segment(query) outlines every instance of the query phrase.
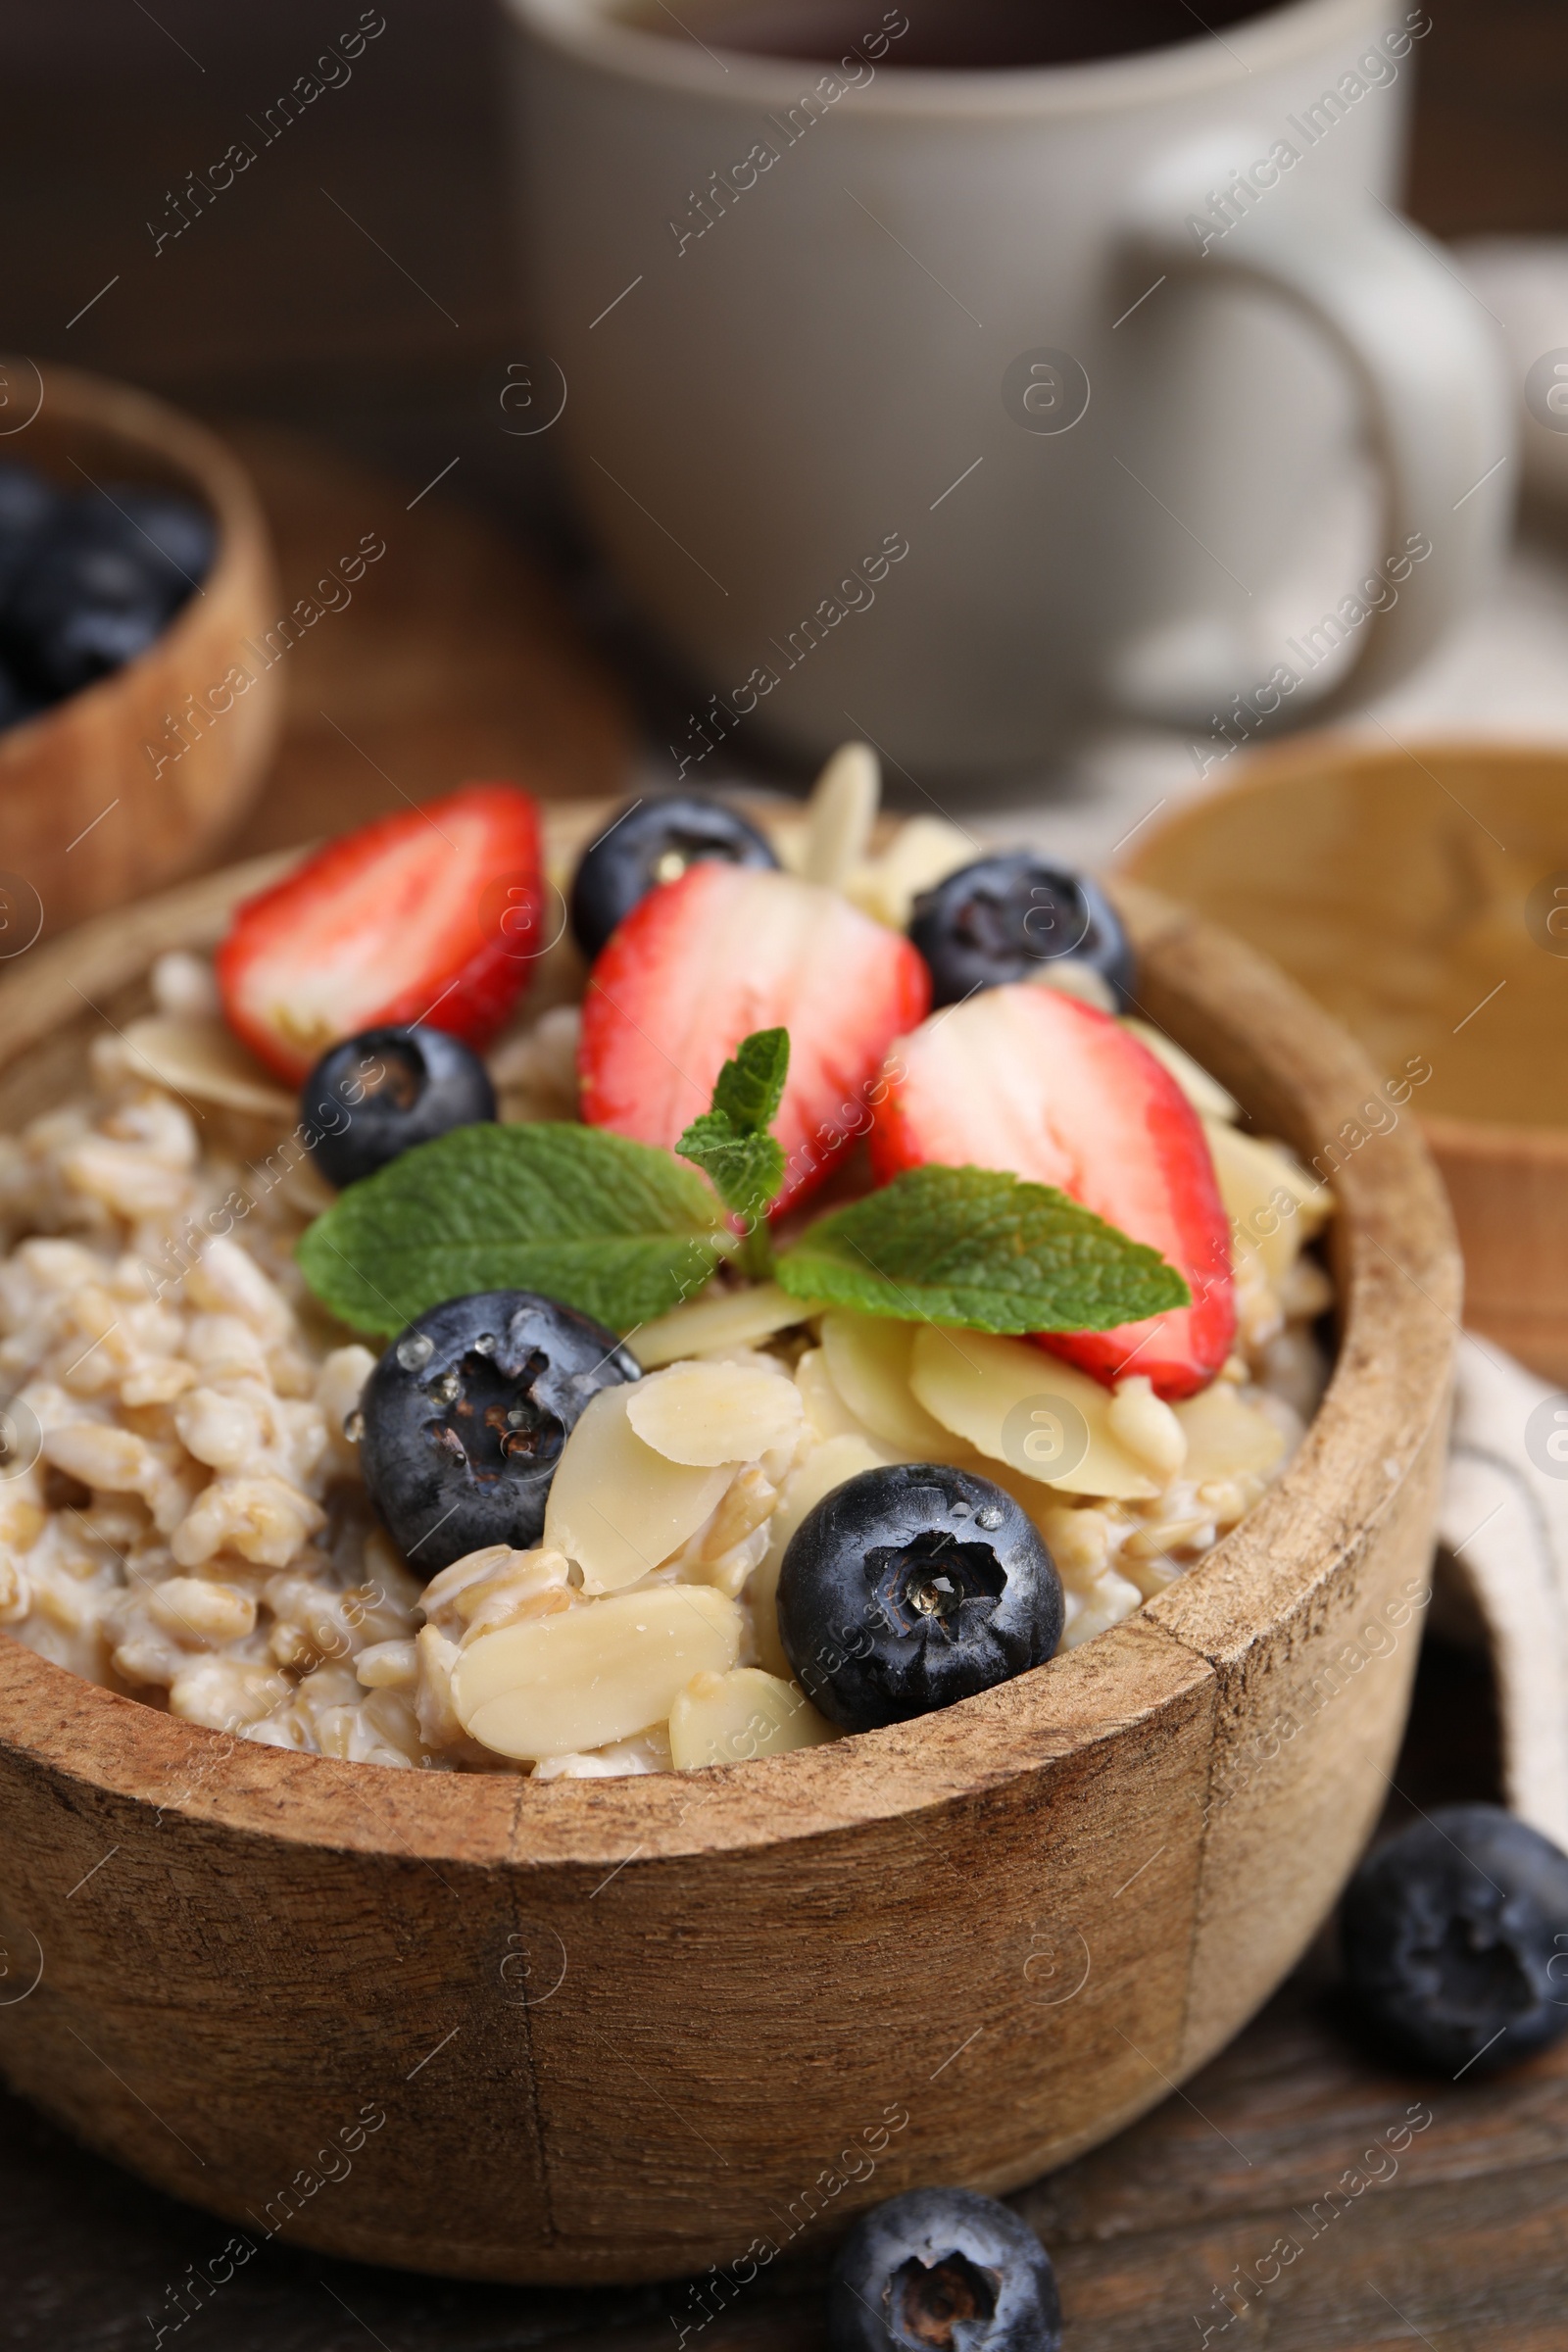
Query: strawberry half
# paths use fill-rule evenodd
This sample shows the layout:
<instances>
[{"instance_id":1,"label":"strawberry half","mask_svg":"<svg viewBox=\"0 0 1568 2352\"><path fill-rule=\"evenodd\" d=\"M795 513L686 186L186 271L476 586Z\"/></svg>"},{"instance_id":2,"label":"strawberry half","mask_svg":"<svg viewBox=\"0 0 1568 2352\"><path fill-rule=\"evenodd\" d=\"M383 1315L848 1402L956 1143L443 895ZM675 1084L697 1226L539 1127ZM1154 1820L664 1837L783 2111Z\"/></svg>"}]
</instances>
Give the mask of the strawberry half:
<instances>
[{"instance_id":1,"label":"strawberry half","mask_svg":"<svg viewBox=\"0 0 1568 2352\"><path fill-rule=\"evenodd\" d=\"M998 1169L1054 1186L1136 1240L1155 1248L1188 1280L1193 1304L1102 1333L1036 1334L1038 1343L1109 1386L1124 1374L1147 1373L1158 1395L1170 1400L1193 1395L1214 1377L1230 1351L1235 1326L1229 1227L1200 1121L1172 1077L1137 1038L1109 1015L1050 988L1024 982L986 990L932 1019L894 1050L887 1096L877 1111L871 1150L879 1181L925 1162Z\"/></svg>"},{"instance_id":2,"label":"strawberry half","mask_svg":"<svg viewBox=\"0 0 1568 2352\"><path fill-rule=\"evenodd\" d=\"M223 1009L232 1029L275 1073L297 1085L328 1046L369 1027L427 1021L476 1047L492 1037L522 991L538 945L542 900L537 813L531 797L511 784L483 783L376 821L327 844L269 890L240 905L215 961Z\"/></svg>"},{"instance_id":3,"label":"strawberry half","mask_svg":"<svg viewBox=\"0 0 1568 2352\"><path fill-rule=\"evenodd\" d=\"M871 920L834 891L774 871L705 860L647 896L619 925L594 964L584 1004L579 1065L585 1121L667 1149L708 1104L722 1064L748 1033L782 1025L791 1033L791 1066L774 1132L786 1154L786 1176L774 1215L804 1197L867 1126L880 1066L893 1039L925 1014L930 981L923 960L904 937Z\"/></svg>"}]
</instances>

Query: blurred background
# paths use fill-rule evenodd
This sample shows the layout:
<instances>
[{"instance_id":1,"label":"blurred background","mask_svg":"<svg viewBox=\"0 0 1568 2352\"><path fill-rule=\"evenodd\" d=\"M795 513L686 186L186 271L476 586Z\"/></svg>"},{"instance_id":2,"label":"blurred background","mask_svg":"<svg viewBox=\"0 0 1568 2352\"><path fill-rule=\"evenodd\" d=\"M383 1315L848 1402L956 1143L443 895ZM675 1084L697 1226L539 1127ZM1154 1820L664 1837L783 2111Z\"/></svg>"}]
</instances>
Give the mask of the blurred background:
<instances>
[{"instance_id":1,"label":"blurred background","mask_svg":"<svg viewBox=\"0 0 1568 2352\"><path fill-rule=\"evenodd\" d=\"M147 220L162 223L188 172L202 172L299 73L314 43L355 21L357 9L291 0L220 10L173 0L71 0L70 6L0 11L0 73L15 95L0 166L8 232L6 339L10 348L122 375L216 418L248 417L309 428L356 458L393 466L417 484L458 453L463 480L450 493L487 502L534 532L553 527L548 444L507 442L495 428L495 374L526 340L508 157L504 27L493 0L400 0L346 86L327 93L178 243L155 258ZM1408 212L1441 238L1568 230L1562 124L1568 114L1568 13L1558 0L1442 0L1420 51ZM73 312L118 272L119 282L69 328Z\"/></svg>"},{"instance_id":2,"label":"blurred background","mask_svg":"<svg viewBox=\"0 0 1568 2352\"><path fill-rule=\"evenodd\" d=\"M8 229L6 345L131 380L226 426L241 419L309 433L353 461L387 468L416 489L449 466L439 497L483 510L540 555L577 618L630 678L653 737L685 702L625 630L617 601L589 562L553 481L553 437L514 438L499 430L505 367L528 347L507 122L511 52L494 0L400 0L345 85L326 92L177 239L155 254L154 229L171 224L186 174L205 172L299 74L318 42L354 24L358 11L294 1L214 11L191 0L72 0L72 6L0 11L0 72L14 96L0 166ZM1568 14L1557 0L1444 0L1419 50L1409 211L1441 238L1568 231L1562 126L1568 108Z\"/></svg>"}]
</instances>

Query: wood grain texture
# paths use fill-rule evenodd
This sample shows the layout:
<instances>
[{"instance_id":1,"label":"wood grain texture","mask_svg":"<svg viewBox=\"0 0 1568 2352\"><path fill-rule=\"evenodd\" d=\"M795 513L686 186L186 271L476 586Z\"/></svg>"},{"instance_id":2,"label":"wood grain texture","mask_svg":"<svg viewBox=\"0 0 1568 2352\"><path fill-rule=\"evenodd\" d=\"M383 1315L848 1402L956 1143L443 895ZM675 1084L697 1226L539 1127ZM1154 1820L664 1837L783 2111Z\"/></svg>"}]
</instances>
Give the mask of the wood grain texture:
<instances>
[{"instance_id":1,"label":"wood grain texture","mask_svg":"<svg viewBox=\"0 0 1568 2352\"><path fill-rule=\"evenodd\" d=\"M236 424L228 436L257 483L273 533L285 609L328 577L318 604L340 595L329 575L367 533L384 540L386 552L353 588L352 602L330 611L291 647L284 664L285 729L273 770L226 851L236 858L308 840L455 789L468 779L508 778L556 800L627 791L635 748L627 696L579 641L557 594L500 530L454 496L463 473L416 500L417 485L324 453L298 435Z\"/></svg>"},{"instance_id":2,"label":"wood grain texture","mask_svg":"<svg viewBox=\"0 0 1568 2352\"><path fill-rule=\"evenodd\" d=\"M12 2081L94 2145L223 2216L262 2210L367 2103L385 2115L372 2161L300 2202L293 2237L359 2258L504 2279L648 2279L737 2257L759 2236L793 2253L830 2237L857 2206L927 2179L1009 2188L1092 2144L1154 2101L1264 1998L1307 1941L1360 1845L1403 1721L1408 1651L1239 1783L1227 1762L1304 1694L1363 1611L1424 1577L1458 1300L1456 1258L1432 1165L1406 1122L1344 1169L1340 1361L1313 1439L1264 1507L1154 1608L1034 1674L923 1721L777 1760L706 1774L589 1784L387 1773L220 1740L0 1643L0 1934L46 1956L38 1991L0 2015L0 2056ZM1273 1127L1300 1141L1366 1088L1361 1057L1292 986L1245 951L1139 894L1129 894L1151 1009ZM0 988L11 1073L0 1116L28 1099L27 1064L92 1033L74 973L114 1019L133 1004L153 939L210 940L245 875L189 886L178 906L108 918ZM595 819L583 809L557 825L558 847Z\"/></svg>"},{"instance_id":3,"label":"wood grain texture","mask_svg":"<svg viewBox=\"0 0 1568 2352\"><path fill-rule=\"evenodd\" d=\"M11 423L6 455L35 466L69 492L127 481L179 490L207 509L218 528L211 571L148 652L119 671L0 735L0 804L5 811L4 865L36 894L50 932L167 882L195 864L238 819L258 788L283 717L279 675L245 641L262 636L278 618L278 586L266 523L253 486L233 453L197 421L125 386L61 368L6 363L13 405L19 410L36 393L40 406L28 423ZM243 664L252 681L215 717L211 710L234 664ZM188 717L191 696L204 717Z\"/></svg>"},{"instance_id":4,"label":"wood grain texture","mask_svg":"<svg viewBox=\"0 0 1568 2352\"><path fill-rule=\"evenodd\" d=\"M1338 2011L1327 1955L1318 1951L1229 2048L1145 2120L1013 2199L1049 2244L1062 2284L1066 2352L1188 2352L1212 2324L1211 2352L1241 2340L1290 2352L1366 2352L1426 2338L1442 2352L1559 2352L1568 2268L1568 2047L1502 2078L1444 2082L1393 2071L1357 2043ZM291 2230L265 2244L217 2290L196 2286L230 2236L227 2225L165 2197L74 2147L37 2113L0 2095L0 2273L8 2281L6 2341L18 2352L145 2352L156 2321L171 2324L184 2311L183 2352L347 2352L372 2334L396 2352L512 2352L557 2344L573 2352L665 2352L706 2309L718 2314L686 2340L693 2352L825 2352L820 2250L723 2294L701 2277L662 2287L575 2289L460 2285L339 2262L295 2245ZM1433 2118L1397 2157L1397 2172L1355 2196L1330 2193L1413 2105ZM1221 2332L1216 2292L1249 2274L1282 2235L1301 2251L1239 2324ZM1449 1748L1452 1706L1470 1694L1431 1679L1418 1702ZM1422 1803L1456 1792L1405 1756L1396 1777ZM378 2163L373 2137L359 2162Z\"/></svg>"},{"instance_id":5,"label":"wood grain texture","mask_svg":"<svg viewBox=\"0 0 1568 2352\"><path fill-rule=\"evenodd\" d=\"M1326 733L1286 744L1248 763L1238 783L1177 811L1139 847L1128 869L1268 953L1358 1036L1383 1079L1420 1055L1432 1070L1412 1097L1450 1197L1466 1266L1466 1320L1550 1381L1568 1381L1568 1068L1561 1052L1568 997L1568 760L1562 751L1462 741L1397 747Z\"/></svg>"}]
</instances>

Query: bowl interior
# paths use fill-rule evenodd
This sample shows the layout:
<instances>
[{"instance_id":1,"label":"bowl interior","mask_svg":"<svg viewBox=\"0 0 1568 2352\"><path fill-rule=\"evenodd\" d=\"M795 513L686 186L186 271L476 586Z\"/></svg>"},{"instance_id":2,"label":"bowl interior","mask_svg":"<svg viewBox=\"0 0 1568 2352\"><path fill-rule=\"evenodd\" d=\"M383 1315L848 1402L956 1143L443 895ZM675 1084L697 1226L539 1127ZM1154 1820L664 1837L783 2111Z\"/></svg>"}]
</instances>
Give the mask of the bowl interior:
<instances>
[{"instance_id":1,"label":"bowl interior","mask_svg":"<svg viewBox=\"0 0 1568 2352\"><path fill-rule=\"evenodd\" d=\"M1360 748L1325 737L1266 758L1237 785L1177 813L1143 845L1127 869L1237 933L1281 964L1356 1036L1381 1073L1392 1076L1417 1055L1432 1065L1419 1097L1422 1114L1544 1130L1568 1129L1568 1062L1559 1051L1568 1000L1568 752L1478 745Z\"/></svg>"}]
</instances>

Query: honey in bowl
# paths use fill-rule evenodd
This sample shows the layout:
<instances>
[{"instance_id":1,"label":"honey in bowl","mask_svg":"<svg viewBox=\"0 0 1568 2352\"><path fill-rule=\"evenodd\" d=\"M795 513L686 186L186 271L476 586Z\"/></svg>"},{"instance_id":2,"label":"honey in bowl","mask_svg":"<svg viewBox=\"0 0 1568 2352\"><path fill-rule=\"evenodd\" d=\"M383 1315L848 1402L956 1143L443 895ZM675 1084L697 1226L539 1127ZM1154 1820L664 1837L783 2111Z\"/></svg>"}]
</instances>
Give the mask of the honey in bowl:
<instances>
[{"instance_id":1,"label":"honey in bowl","mask_svg":"<svg viewBox=\"0 0 1568 2352\"><path fill-rule=\"evenodd\" d=\"M1386 1079L1411 1082L1408 1102L1424 1123L1449 1189L1466 1257L1467 1320L1550 1379L1568 1378L1568 1073L1561 1048L1568 1005L1568 754L1521 747L1473 745L1360 746L1329 736L1293 745L1252 764L1234 786L1181 810L1143 844L1129 865L1138 878L1223 923L1275 959L1352 1031Z\"/></svg>"}]
</instances>

